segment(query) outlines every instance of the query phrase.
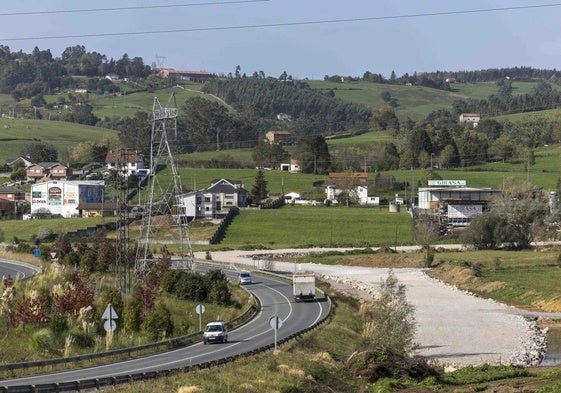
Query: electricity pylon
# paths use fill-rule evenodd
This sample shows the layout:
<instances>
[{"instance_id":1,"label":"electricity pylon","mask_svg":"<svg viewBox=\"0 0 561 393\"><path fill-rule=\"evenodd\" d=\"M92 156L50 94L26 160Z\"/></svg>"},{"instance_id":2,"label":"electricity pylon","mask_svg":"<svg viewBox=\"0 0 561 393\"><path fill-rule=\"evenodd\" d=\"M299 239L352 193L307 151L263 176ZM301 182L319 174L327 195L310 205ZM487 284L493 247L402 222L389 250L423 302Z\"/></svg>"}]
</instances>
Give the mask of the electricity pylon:
<instances>
[{"instance_id":1,"label":"electricity pylon","mask_svg":"<svg viewBox=\"0 0 561 393\"><path fill-rule=\"evenodd\" d=\"M178 259L176 268L191 269L193 258L185 212L181 197L182 191L181 181L169 143L177 139L177 111L175 97L173 92L166 106L162 106L157 97L154 98L151 140L150 165L147 200L143 218L143 223L138 243L135 271L137 277L143 277L149 270L155 260L150 245L158 243L168 243L179 246ZM165 168L170 168L172 176L171 181L159 180L158 170Z\"/></svg>"}]
</instances>

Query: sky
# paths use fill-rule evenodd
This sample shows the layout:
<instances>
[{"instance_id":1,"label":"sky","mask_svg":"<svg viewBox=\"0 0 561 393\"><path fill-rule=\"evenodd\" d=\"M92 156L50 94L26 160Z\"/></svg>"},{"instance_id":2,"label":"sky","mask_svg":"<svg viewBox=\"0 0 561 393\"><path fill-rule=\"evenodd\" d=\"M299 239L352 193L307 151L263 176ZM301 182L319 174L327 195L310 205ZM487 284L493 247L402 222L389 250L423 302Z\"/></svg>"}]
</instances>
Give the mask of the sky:
<instances>
[{"instance_id":1,"label":"sky","mask_svg":"<svg viewBox=\"0 0 561 393\"><path fill-rule=\"evenodd\" d=\"M88 52L98 52L116 60L126 54L130 57L142 57L145 64L185 70L202 70L218 74L234 73L237 65L247 75L262 71L268 76L278 77L285 71L296 79L322 79L326 75L361 76L367 71L389 77L393 70L397 76L422 72L475 70L521 66L548 69L561 68L561 3L544 0L453 0L188 0L99 0L93 1L59 0L19 0L12 2L4 2L0 14L0 45L8 46L12 52L31 53L33 49L50 50L54 57L59 57L68 46L83 45Z\"/></svg>"}]
</instances>

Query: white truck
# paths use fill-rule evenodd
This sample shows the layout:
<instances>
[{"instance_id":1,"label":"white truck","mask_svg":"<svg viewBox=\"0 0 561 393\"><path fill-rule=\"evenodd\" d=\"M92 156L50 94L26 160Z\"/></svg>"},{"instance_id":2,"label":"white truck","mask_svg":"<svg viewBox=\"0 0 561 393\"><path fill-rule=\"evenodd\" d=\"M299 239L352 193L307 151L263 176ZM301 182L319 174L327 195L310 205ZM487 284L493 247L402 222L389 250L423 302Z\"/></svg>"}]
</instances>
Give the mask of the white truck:
<instances>
[{"instance_id":1,"label":"white truck","mask_svg":"<svg viewBox=\"0 0 561 393\"><path fill-rule=\"evenodd\" d=\"M293 273L293 294L296 302L301 301L313 301L315 298L315 293L316 289L315 284L315 277L313 273Z\"/></svg>"}]
</instances>

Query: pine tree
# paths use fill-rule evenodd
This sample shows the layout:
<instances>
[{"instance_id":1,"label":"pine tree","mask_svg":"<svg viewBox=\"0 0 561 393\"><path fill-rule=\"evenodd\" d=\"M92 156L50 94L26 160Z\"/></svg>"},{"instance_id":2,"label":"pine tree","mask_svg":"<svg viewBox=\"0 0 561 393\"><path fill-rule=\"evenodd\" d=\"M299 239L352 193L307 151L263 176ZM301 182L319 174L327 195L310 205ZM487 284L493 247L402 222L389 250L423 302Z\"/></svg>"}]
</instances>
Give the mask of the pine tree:
<instances>
[{"instance_id":1,"label":"pine tree","mask_svg":"<svg viewBox=\"0 0 561 393\"><path fill-rule=\"evenodd\" d=\"M267 189L267 182L265 179L263 171L259 170L255 178L254 184L252 188L251 195L252 200L257 203L267 198L269 192Z\"/></svg>"}]
</instances>

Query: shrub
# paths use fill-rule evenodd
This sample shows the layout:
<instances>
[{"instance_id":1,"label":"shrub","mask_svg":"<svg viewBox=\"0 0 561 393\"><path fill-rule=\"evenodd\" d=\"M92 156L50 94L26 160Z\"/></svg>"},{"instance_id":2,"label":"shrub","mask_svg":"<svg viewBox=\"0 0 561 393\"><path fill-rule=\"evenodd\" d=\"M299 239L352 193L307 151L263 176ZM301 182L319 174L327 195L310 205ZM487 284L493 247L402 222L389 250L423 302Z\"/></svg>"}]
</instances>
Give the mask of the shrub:
<instances>
[{"instance_id":1,"label":"shrub","mask_svg":"<svg viewBox=\"0 0 561 393\"><path fill-rule=\"evenodd\" d=\"M70 332L70 337L72 337L74 344L78 346L80 348L90 348L94 346L95 342L95 338L90 334L80 330L74 330Z\"/></svg>"},{"instance_id":2,"label":"shrub","mask_svg":"<svg viewBox=\"0 0 561 393\"><path fill-rule=\"evenodd\" d=\"M364 311L364 335L373 346L393 351L397 353L406 353L413 349L416 326L414 315L415 308L406 300L406 289L405 285L399 283L391 269L387 278L380 283L380 291L379 296L371 303L371 310Z\"/></svg>"},{"instance_id":3,"label":"shrub","mask_svg":"<svg viewBox=\"0 0 561 393\"><path fill-rule=\"evenodd\" d=\"M123 313L123 326L126 332L139 332L141 325L141 320L140 316L141 312L141 303L136 297L125 303Z\"/></svg>"},{"instance_id":4,"label":"shrub","mask_svg":"<svg viewBox=\"0 0 561 393\"><path fill-rule=\"evenodd\" d=\"M47 242L52 241L54 240L56 235L54 233L51 228L45 227L41 227L38 231L36 239L41 242Z\"/></svg>"},{"instance_id":5,"label":"shrub","mask_svg":"<svg viewBox=\"0 0 561 393\"><path fill-rule=\"evenodd\" d=\"M174 327L169 310L163 305L159 304L152 310L148 314L143 324L143 329L147 336L150 340L155 341L170 336L173 332Z\"/></svg>"},{"instance_id":6,"label":"shrub","mask_svg":"<svg viewBox=\"0 0 561 393\"><path fill-rule=\"evenodd\" d=\"M68 330L68 322L65 316L63 316L59 314L53 314L50 318L49 323L49 327L52 332L53 333L58 336L62 335L64 333Z\"/></svg>"},{"instance_id":7,"label":"shrub","mask_svg":"<svg viewBox=\"0 0 561 393\"><path fill-rule=\"evenodd\" d=\"M49 353L56 353L55 339L52 332L48 329L41 329L33 334L30 338L29 342L29 346L32 350L37 351Z\"/></svg>"}]
</instances>

